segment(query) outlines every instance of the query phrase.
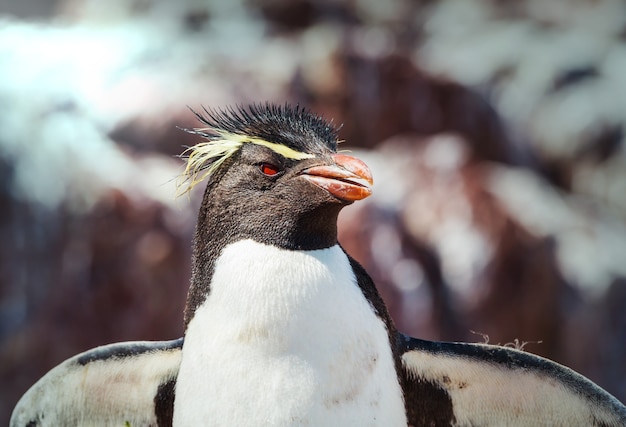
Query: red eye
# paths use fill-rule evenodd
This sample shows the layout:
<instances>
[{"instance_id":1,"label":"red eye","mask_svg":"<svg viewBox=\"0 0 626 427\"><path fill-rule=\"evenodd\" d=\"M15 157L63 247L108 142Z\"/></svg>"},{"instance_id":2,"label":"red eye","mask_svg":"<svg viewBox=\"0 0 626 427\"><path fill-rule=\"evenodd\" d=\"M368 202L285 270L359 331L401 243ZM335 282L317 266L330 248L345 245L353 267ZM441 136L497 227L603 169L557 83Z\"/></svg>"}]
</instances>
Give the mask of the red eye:
<instances>
[{"instance_id":1,"label":"red eye","mask_svg":"<svg viewBox=\"0 0 626 427\"><path fill-rule=\"evenodd\" d=\"M263 163L260 165L260 169L262 173L268 176L273 176L279 173L280 171L279 167L276 166L268 163Z\"/></svg>"}]
</instances>

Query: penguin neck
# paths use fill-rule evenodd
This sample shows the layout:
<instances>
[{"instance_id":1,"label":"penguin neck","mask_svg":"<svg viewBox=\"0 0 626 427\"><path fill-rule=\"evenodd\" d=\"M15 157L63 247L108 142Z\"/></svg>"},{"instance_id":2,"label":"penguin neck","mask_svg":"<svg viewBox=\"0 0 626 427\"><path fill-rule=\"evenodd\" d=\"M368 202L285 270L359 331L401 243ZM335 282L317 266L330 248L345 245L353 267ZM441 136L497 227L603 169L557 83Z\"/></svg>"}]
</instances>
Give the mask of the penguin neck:
<instances>
[{"instance_id":1,"label":"penguin neck","mask_svg":"<svg viewBox=\"0 0 626 427\"><path fill-rule=\"evenodd\" d=\"M214 272L216 261L227 246L235 242L247 239L284 249L295 250L313 250L329 248L337 244L337 217L344 205L321 206L317 209L301 213L278 209L274 212L263 212L266 220L259 220L259 212L246 212L244 200L241 204L223 201L214 181L207 186L199 214L193 244L191 282L184 314L184 325L186 330L198 307L203 304L211 291L210 285Z\"/></svg>"}]
</instances>

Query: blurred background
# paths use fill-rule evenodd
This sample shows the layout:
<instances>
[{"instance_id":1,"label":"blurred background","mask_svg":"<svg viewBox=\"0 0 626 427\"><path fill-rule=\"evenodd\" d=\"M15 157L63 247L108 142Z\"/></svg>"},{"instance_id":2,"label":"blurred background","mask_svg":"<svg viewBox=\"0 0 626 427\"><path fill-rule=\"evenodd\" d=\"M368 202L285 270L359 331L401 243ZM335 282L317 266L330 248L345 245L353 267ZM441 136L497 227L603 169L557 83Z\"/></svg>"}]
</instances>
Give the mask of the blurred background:
<instances>
[{"instance_id":1,"label":"blurred background","mask_svg":"<svg viewBox=\"0 0 626 427\"><path fill-rule=\"evenodd\" d=\"M344 210L340 219L340 241L372 274L400 330L420 338L510 344L561 362L583 373L625 402L626 398L626 57L626 3L620 0L449 0L437 1L385 0L185 0L0 0L0 424L5 425L18 398L45 372L69 356L98 345L125 340L165 340L182 336L182 314L189 278L191 240L202 190L176 199L175 180L183 167L176 155L199 140L177 129L197 124L187 106L197 109L265 101L299 103L342 125L343 146L370 164L376 181L374 196Z\"/></svg>"}]
</instances>

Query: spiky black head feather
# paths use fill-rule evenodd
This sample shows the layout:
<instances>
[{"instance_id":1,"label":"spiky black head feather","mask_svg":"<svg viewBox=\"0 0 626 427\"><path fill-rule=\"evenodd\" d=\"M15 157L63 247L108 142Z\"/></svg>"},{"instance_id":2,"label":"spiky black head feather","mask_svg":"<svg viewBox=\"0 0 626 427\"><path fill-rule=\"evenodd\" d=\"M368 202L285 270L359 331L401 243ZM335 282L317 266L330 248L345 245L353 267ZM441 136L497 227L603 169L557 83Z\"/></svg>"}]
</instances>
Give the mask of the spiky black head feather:
<instances>
[{"instance_id":1,"label":"spiky black head feather","mask_svg":"<svg viewBox=\"0 0 626 427\"><path fill-rule=\"evenodd\" d=\"M338 129L329 122L319 116L300 106L267 104L253 104L247 107L241 106L219 110L203 108L205 115L194 112L200 121L207 125L208 129L199 131L209 138L216 136L215 131L219 131L256 138L283 145L300 152L315 154L329 151L336 152L337 144Z\"/></svg>"},{"instance_id":2,"label":"spiky black head feather","mask_svg":"<svg viewBox=\"0 0 626 427\"><path fill-rule=\"evenodd\" d=\"M182 156L188 158L187 166L183 175L184 181L189 183L183 193L187 192L219 168L221 164L241 148L243 143L252 143L266 146L288 158L300 160L337 151L337 143L338 129L329 122L302 107L267 103L219 110L203 108L205 115L191 110L206 127L191 129L187 129L188 132L203 136L205 141L186 150Z\"/></svg>"}]
</instances>

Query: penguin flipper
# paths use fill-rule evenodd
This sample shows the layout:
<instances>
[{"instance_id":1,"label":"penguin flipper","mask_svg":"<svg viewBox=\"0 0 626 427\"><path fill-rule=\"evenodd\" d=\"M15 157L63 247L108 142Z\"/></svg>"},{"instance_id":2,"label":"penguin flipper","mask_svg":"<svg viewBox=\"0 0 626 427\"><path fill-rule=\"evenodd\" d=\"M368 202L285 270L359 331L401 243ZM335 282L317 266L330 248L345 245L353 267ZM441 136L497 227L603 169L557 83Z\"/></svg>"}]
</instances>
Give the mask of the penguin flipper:
<instances>
[{"instance_id":1,"label":"penguin flipper","mask_svg":"<svg viewBox=\"0 0 626 427\"><path fill-rule=\"evenodd\" d=\"M28 390L16 405L11 418L10 427L71 426L130 426L134 427L171 425L175 384L181 359L182 339L163 342L130 342L107 345L93 349L70 358L51 370Z\"/></svg>"},{"instance_id":2,"label":"penguin flipper","mask_svg":"<svg viewBox=\"0 0 626 427\"><path fill-rule=\"evenodd\" d=\"M608 393L586 378L570 369L547 359L508 347L480 344L433 342L408 337L400 335L400 343L406 406L410 426L435 425L524 426L529 425L574 426L626 426L626 407Z\"/></svg>"}]
</instances>

